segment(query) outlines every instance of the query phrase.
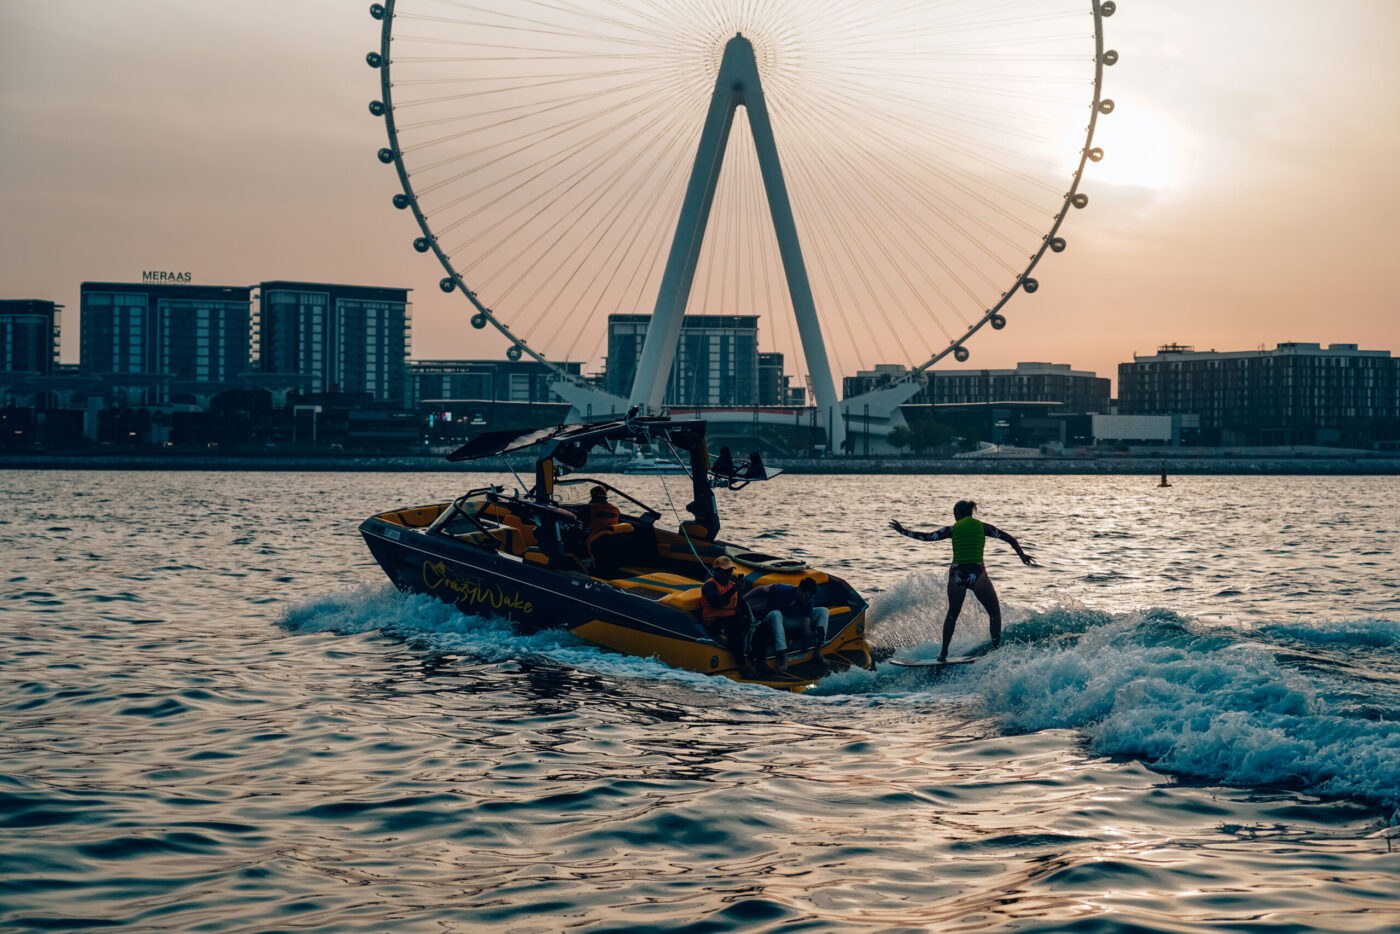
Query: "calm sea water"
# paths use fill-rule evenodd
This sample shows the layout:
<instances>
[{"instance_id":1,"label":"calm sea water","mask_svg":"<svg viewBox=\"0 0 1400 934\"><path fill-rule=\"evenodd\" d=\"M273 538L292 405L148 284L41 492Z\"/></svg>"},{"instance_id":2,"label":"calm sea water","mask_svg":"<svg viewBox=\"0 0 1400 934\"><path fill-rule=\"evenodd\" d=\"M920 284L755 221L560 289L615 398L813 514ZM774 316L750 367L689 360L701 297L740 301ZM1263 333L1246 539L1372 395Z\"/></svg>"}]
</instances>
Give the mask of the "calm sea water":
<instances>
[{"instance_id":1,"label":"calm sea water","mask_svg":"<svg viewBox=\"0 0 1400 934\"><path fill-rule=\"evenodd\" d=\"M720 496L727 537L829 566L873 597L874 643L908 657L932 655L942 617L945 550L885 532L889 517L926 527L944 524L954 499L978 499L984 519L1014 532L1045 566L1025 569L997 542L988 551L1009 624L1005 649L945 676L889 667L834 676L803 697L712 679L597 650L558 632L528 636L389 589L355 531L361 518L387 507L440 501L485 478L476 474L0 473L0 929L19 930L422 932L789 931L1394 931L1400 924L1400 837L1390 839L1400 795L1400 512L1393 478L1182 477L1168 490L1146 477L788 477ZM953 651L985 643L986 617L969 600ZM638 478L631 487L669 513L662 479ZM685 485L669 480L670 498L685 503Z\"/></svg>"}]
</instances>

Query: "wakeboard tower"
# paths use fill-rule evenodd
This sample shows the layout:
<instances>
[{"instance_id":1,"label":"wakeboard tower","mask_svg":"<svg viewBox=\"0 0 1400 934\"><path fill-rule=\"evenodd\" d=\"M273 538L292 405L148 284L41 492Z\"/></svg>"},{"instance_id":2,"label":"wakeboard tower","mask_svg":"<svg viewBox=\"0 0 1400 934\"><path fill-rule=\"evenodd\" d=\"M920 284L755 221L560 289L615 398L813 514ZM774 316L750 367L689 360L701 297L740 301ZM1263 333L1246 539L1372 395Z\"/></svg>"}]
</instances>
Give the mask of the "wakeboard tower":
<instances>
[{"instance_id":1,"label":"wakeboard tower","mask_svg":"<svg viewBox=\"0 0 1400 934\"><path fill-rule=\"evenodd\" d=\"M472 489L450 502L390 510L366 519L359 528L372 554L399 590L429 594L454 605L468 615L506 617L526 631L563 627L592 643L627 654L655 658L673 667L791 690L804 690L831 668L874 667L865 634L867 601L849 584L796 558L768 555L721 539L714 484L739 488L712 473L705 437L706 421L630 416L622 420L537 430L486 432L447 456L455 463L536 449L534 486L508 494L494 487ZM819 646L796 649L786 671L745 671L740 660L707 634L700 617L701 589L718 557L729 556L739 577L750 586L814 579L818 586L815 604L829 609L826 640ZM570 475L585 466L591 449L624 441L674 451L686 465L691 485L690 519L677 518L676 528L661 525L662 513L601 479ZM599 485L614 497L621 513L618 524L588 534L587 491ZM777 473L743 477L744 486Z\"/></svg>"}]
</instances>

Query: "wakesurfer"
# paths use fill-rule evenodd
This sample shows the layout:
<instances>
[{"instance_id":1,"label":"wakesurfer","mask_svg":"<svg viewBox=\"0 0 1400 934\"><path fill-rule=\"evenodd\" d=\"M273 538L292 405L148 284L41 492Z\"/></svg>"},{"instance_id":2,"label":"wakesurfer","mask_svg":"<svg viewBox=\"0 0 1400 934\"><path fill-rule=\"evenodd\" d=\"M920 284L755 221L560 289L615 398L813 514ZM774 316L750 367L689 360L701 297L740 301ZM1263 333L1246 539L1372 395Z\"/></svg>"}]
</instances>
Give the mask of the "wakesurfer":
<instances>
[{"instance_id":1,"label":"wakesurfer","mask_svg":"<svg viewBox=\"0 0 1400 934\"><path fill-rule=\"evenodd\" d=\"M1025 565L1035 566L1034 558L1025 552L1012 535L973 517L976 506L975 501L961 500L954 505L954 523L931 532L906 530L897 520L891 520L890 528L901 534L918 540L932 542L952 538L953 555L948 578L948 607L943 626L941 651L937 661L946 662L950 645L967 590L971 589L988 613L992 648L999 648L1001 639L1001 618L998 598L983 562L985 539L994 538L1007 542Z\"/></svg>"}]
</instances>

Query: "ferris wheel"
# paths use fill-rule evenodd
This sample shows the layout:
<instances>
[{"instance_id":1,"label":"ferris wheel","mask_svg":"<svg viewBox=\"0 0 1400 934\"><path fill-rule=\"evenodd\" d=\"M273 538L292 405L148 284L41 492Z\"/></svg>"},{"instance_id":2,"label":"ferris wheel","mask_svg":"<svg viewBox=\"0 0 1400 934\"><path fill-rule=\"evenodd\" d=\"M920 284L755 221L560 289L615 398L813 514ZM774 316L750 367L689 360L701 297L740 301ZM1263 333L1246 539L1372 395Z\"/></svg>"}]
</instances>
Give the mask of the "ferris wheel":
<instances>
[{"instance_id":1,"label":"ferris wheel","mask_svg":"<svg viewBox=\"0 0 1400 934\"><path fill-rule=\"evenodd\" d=\"M1101 95L1103 70L1119 57L1103 43L1103 20L1116 12L1113 0L683 0L665 6L620 0L387 0L369 7L381 24L380 48L366 59L380 74L381 97L369 105L388 131L379 159L395 167L404 190L392 202L417 220L416 251L433 254L446 272L439 285L468 301L471 325L500 331L513 361L528 356L553 369L563 384L579 381L564 362L602 359L611 314L652 316L631 399L655 406L671 366L682 315L758 315L763 345L803 364L817 405L835 405L834 377L896 362L909 382L947 356L965 362L974 333L1006 327L1010 299L1039 289L1032 274L1046 253L1066 250L1061 224L1089 199L1079 189L1086 165L1104 157L1093 141L1096 120L1115 105Z\"/></svg>"}]
</instances>

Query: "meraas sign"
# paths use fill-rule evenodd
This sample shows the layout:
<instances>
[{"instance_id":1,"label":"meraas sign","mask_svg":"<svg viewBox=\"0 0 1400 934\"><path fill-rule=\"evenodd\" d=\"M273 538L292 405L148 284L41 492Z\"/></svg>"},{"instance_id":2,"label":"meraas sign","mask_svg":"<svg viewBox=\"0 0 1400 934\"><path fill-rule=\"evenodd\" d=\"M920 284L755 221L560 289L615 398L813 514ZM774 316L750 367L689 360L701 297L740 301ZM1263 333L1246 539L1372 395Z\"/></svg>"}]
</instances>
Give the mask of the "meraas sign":
<instances>
[{"instance_id":1,"label":"meraas sign","mask_svg":"<svg viewBox=\"0 0 1400 934\"><path fill-rule=\"evenodd\" d=\"M192 273L188 271L180 272L156 271L142 271L142 284L190 284L192 280Z\"/></svg>"}]
</instances>

